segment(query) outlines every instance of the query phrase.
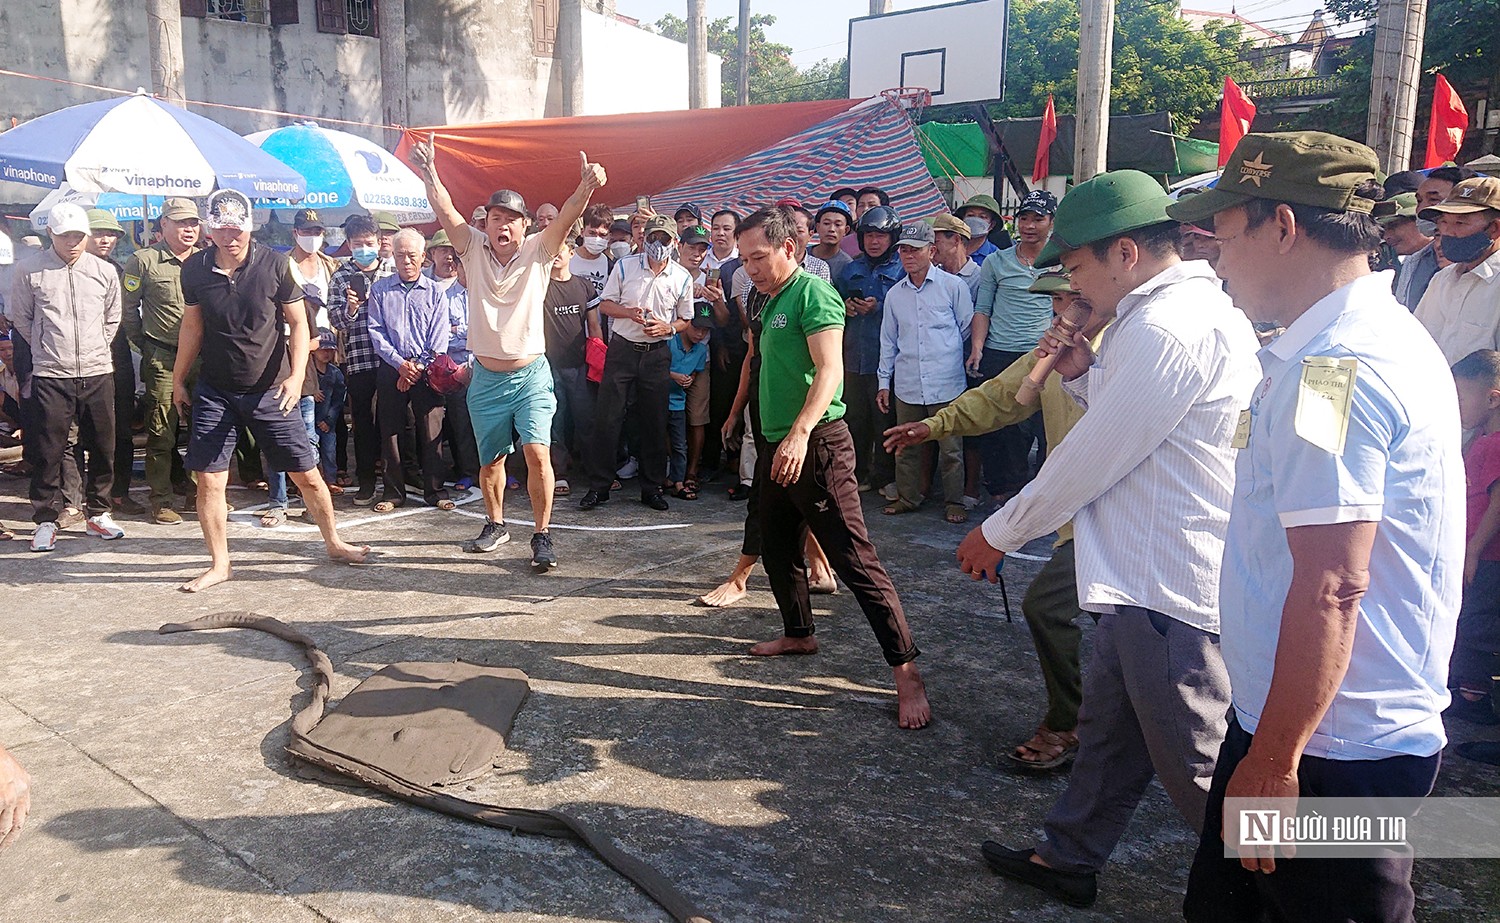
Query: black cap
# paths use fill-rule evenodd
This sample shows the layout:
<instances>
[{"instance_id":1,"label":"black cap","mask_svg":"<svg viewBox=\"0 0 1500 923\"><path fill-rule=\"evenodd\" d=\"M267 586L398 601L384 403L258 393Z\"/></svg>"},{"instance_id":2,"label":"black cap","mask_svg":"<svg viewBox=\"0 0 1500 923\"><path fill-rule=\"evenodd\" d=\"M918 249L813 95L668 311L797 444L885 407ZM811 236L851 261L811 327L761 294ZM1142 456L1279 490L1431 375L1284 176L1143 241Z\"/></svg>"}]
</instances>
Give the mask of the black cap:
<instances>
[{"instance_id":1,"label":"black cap","mask_svg":"<svg viewBox=\"0 0 1500 923\"><path fill-rule=\"evenodd\" d=\"M301 209L295 213L293 221L293 228L299 230L315 227L323 229L324 225L317 212L312 209Z\"/></svg>"},{"instance_id":2,"label":"black cap","mask_svg":"<svg viewBox=\"0 0 1500 923\"><path fill-rule=\"evenodd\" d=\"M615 220L611 223L609 231L611 234L618 233L629 235L633 232L630 221L622 218Z\"/></svg>"},{"instance_id":3,"label":"black cap","mask_svg":"<svg viewBox=\"0 0 1500 923\"><path fill-rule=\"evenodd\" d=\"M692 216L700 222L702 221L702 213L700 208L696 204L686 203L677 208L673 215L674 220L686 213Z\"/></svg>"},{"instance_id":4,"label":"black cap","mask_svg":"<svg viewBox=\"0 0 1500 923\"><path fill-rule=\"evenodd\" d=\"M501 208L524 217L531 217L523 197L517 192L507 189L502 189L493 193L486 204L486 209Z\"/></svg>"},{"instance_id":5,"label":"black cap","mask_svg":"<svg viewBox=\"0 0 1500 923\"><path fill-rule=\"evenodd\" d=\"M691 326L707 329L715 329L717 325L713 317L711 307L705 302L700 302L694 315L691 321Z\"/></svg>"},{"instance_id":6,"label":"black cap","mask_svg":"<svg viewBox=\"0 0 1500 923\"><path fill-rule=\"evenodd\" d=\"M708 230L700 224L690 226L684 229L680 233L680 244L709 244L711 239Z\"/></svg>"},{"instance_id":7,"label":"black cap","mask_svg":"<svg viewBox=\"0 0 1500 923\"><path fill-rule=\"evenodd\" d=\"M1056 214L1058 202L1054 194L1046 190L1036 189L1029 192L1022 200L1016 210L1016 214L1030 211L1048 218Z\"/></svg>"}]
</instances>

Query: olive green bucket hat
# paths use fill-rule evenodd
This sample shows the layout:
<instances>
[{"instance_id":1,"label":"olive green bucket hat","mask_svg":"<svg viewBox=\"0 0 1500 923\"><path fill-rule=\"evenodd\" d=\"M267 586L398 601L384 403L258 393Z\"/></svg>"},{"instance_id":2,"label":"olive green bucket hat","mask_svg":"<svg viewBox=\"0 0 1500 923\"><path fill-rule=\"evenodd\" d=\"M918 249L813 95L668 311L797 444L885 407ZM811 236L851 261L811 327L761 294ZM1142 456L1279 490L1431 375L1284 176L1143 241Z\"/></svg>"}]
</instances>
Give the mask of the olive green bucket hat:
<instances>
[{"instance_id":1,"label":"olive green bucket hat","mask_svg":"<svg viewBox=\"0 0 1500 923\"><path fill-rule=\"evenodd\" d=\"M1059 203L1051 236L1035 262L1038 268L1057 266L1066 252L1137 229L1170 221L1166 210L1171 201L1161 184L1143 171L1120 170L1103 173L1070 189Z\"/></svg>"}]
</instances>

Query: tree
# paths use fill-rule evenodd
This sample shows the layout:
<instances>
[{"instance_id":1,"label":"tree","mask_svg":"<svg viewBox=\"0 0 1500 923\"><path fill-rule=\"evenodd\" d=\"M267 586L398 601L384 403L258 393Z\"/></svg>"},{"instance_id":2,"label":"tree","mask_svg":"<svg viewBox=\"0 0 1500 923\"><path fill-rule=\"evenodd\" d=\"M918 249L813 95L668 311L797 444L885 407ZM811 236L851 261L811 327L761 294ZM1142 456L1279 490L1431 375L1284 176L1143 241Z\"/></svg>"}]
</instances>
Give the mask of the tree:
<instances>
[{"instance_id":1,"label":"tree","mask_svg":"<svg viewBox=\"0 0 1500 923\"><path fill-rule=\"evenodd\" d=\"M758 104L808 100L848 98L848 68L846 59L823 60L801 71L791 62L792 49L786 45L769 41L765 29L776 22L776 17L768 14L754 14L751 18L749 50L750 104ZM722 58L721 91L723 106L734 105L739 56L737 19L726 17L709 21L706 26L708 50ZM687 40L686 21L669 13L657 21L654 29L664 37L683 42Z\"/></svg>"}]
</instances>

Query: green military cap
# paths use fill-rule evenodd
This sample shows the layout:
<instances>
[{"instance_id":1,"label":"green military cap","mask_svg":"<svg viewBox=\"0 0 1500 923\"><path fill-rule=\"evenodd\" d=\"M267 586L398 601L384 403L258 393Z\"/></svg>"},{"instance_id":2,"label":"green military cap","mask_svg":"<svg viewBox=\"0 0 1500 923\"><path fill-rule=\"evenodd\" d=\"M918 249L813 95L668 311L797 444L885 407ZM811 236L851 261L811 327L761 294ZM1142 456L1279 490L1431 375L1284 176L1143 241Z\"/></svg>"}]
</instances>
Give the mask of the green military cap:
<instances>
[{"instance_id":1,"label":"green military cap","mask_svg":"<svg viewBox=\"0 0 1500 923\"><path fill-rule=\"evenodd\" d=\"M454 247L444 229L438 229L426 243L428 249L436 247Z\"/></svg>"},{"instance_id":2,"label":"green military cap","mask_svg":"<svg viewBox=\"0 0 1500 923\"><path fill-rule=\"evenodd\" d=\"M977 194L972 196L957 209L958 214L971 207L983 208L991 213L997 222L1004 220L1001 212L999 203L991 196L982 194Z\"/></svg>"},{"instance_id":3,"label":"green military cap","mask_svg":"<svg viewBox=\"0 0 1500 923\"><path fill-rule=\"evenodd\" d=\"M1070 274L1059 268L1054 268L1038 276L1027 289L1032 293L1049 294L1066 292L1070 293L1074 291L1071 285Z\"/></svg>"},{"instance_id":4,"label":"green military cap","mask_svg":"<svg viewBox=\"0 0 1500 923\"><path fill-rule=\"evenodd\" d=\"M171 197L164 201L160 217L175 220L196 220L200 218L197 206L191 199L182 197Z\"/></svg>"},{"instance_id":5,"label":"green military cap","mask_svg":"<svg viewBox=\"0 0 1500 923\"><path fill-rule=\"evenodd\" d=\"M1374 214L1378 223L1383 226L1388 226L1395 223L1401 219L1416 219L1418 199L1415 193L1401 193L1390 199L1377 203L1375 207Z\"/></svg>"},{"instance_id":6,"label":"green military cap","mask_svg":"<svg viewBox=\"0 0 1500 923\"><path fill-rule=\"evenodd\" d=\"M1356 193L1362 184L1375 180L1380 165L1372 148L1325 132L1307 131L1300 132L1247 134L1239 141L1215 187L1203 194L1174 204L1168 211L1173 219L1199 225L1216 213L1257 198L1334 210L1371 213L1375 202Z\"/></svg>"},{"instance_id":7,"label":"green military cap","mask_svg":"<svg viewBox=\"0 0 1500 923\"><path fill-rule=\"evenodd\" d=\"M400 230L400 225L392 214L385 212L375 212L372 216L380 232L392 232Z\"/></svg>"},{"instance_id":8,"label":"green military cap","mask_svg":"<svg viewBox=\"0 0 1500 923\"><path fill-rule=\"evenodd\" d=\"M1042 268L1059 265L1062 255L1069 251L1134 230L1169 221L1167 207L1171 201L1162 186L1146 173L1133 170L1118 170L1101 174L1069 190L1058 205L1051 236L1035 262L1035 266Z\"/></svg>"},{"instance_id":9,"label":"green military cap","mask_svg":"<svg viewBox=\"0 0 1500 923\"><path fill-rule=\"evenodd\" d=\"M105 232L111 232L123 235L124 229L112 213L107 210L99 208L93 208L86 210L90 233Z\"/></svg>"}]
</instances>

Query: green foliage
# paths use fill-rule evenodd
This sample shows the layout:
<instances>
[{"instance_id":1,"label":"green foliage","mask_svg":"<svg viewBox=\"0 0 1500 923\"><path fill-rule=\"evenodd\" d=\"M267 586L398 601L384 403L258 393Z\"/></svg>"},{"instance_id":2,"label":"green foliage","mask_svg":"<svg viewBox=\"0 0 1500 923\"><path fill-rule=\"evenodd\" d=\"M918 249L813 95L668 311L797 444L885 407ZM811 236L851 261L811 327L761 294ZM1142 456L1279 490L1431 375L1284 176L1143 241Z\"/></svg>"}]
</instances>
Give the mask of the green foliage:
<instances>
[{"instance_id":1,"label":"green foliage","mask_svg":"<svg viewBox=\"0 0 1500 923\"><path fill-rule=\"evenodd\" d=\"M749 47L749 103L760 104L825 99L848 98L848 68L846 59L823 60L800 71L790 60L792 49L786 45L769 41L765 29L776 22L776 17L768 14L752 14ZM722 58L721 81L721 100L723 105L730 106L736 103L739 55L737 18L725 17L708 21L706 25L708 50ZM680 17L668 13L656 22L655 29L662 36L683 42L687 41L687 23Z\"/></svg>"}]
</instances>

